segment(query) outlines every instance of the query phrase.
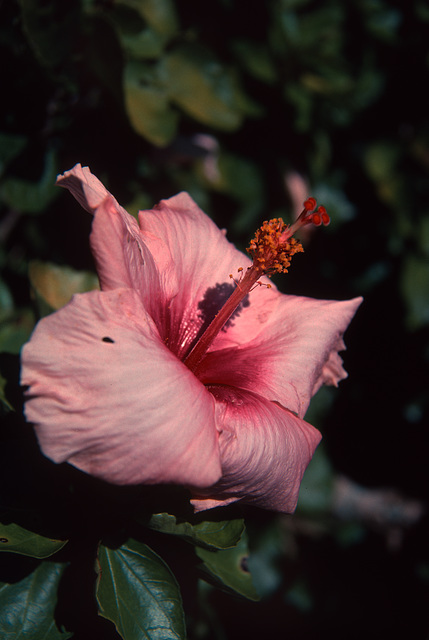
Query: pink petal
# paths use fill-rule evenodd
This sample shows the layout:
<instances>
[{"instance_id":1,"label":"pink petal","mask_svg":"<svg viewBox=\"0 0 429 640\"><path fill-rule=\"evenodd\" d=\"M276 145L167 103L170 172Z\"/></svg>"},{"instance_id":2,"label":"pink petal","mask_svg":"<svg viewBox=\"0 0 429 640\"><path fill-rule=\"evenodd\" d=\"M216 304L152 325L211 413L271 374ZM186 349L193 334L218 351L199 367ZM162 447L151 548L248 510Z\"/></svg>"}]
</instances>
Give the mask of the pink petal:
<instances>
[{"instance_id":1,"label":"pink petal","mask_svg":"<svg viewBox=\"0 0 429 640\"><path fill-rule=\"evenodd\" d=\"M139 233L139 228L136 220L126 212L104 186L90 171L88 167L83 167L79 164L72 169L57 177L57 184L68 189L86 211L94 214L93 230L91 236L91 246L96 262L101 288L105 290L133 286L133 275L129 270L141 268L145 258L143 245Z\"/></svg>"},{"instance_id":2,"label":"pink petal","mask_svg":"<svg viewBox=\"0 0 429 640\"><path fill-rule=\"evenodd\" d=\"M94 212L91 246L95 259L102 291L125 287L137 289L146 309L152 316L163 339L168 341L171 350L182 359L201 330L208 323L211 309L215 313L235 287L229 275L238 276L238 268L250 266L250 260L227 241L225 235L185 192L159 203L153 210L139 212L139 223L123 209L87 167L77 166L59 177L57 183L69 189L87 211ZM250 304L241 308L227 330L220 333L213 348L242 344L254 337L262 330L272 310L277 304L278 293L273 285L272 289L261 288L261 295L249 297Z\"/></svg>"},{"instance_id":3,"label":"pink petal","mask_svg":"<svg viewBox=\"0 0 429 640\"><path fill-rule=\"evenodd\" d=\"M236 386L253 391L272 401L276 401L300 416L304 416L311 398L323 383L336 385L339 381L347 376L337 352L345 348L342 336L361 302L361 298L338 302L282 295L264 327L263 333L246 344L234 349L226 349L209 353L201 364L196 374L204 384L220 384ZM260 290L256 290L249 295L258 295Z\"/></svg>"},{"instance_id":4,"label":"pink petal","mask_svg":"<svg viewBox=\"0 0 429 640\"><path fill-rule=\"evenodd\" d=\"M270 402L254 393L223 387L210 387L216 401L218 427L221 431L219 440L222 462L222 478L215 486L203 491L195 491L192 503L198 511L239 501L286 513L292 513L296 506L302 476L321 438L320 433L310 425L275 403Z\"/></svg>"},{"instance_id":5,"label":"pink petal","mask_svg":"<svg viewBox=\"0 0 429 640\"><path fill-rule=\"evenodd\" d=\"M152 256L142 239L136 220L117 204L113 197L108 197L95 210L90 239L91 249L95 260L97 272L102 290L107 291L125 287L139 290L146 293L145 297L149 299L154 295L159 301L160 295L159 273Z\"/></svg>"},{"instance_id":6,"label":"pink petal","mask_svg":"<svg viewBox=\"0 0 429 640\"><path fill-rule=\"evenodd\" d=\"M68 189L73 195L82 207L92 214L106 198L113 198L101 182L93 175L88 167L82 167L81 164L77 164L70 170L61 175L57 176L57 184Z\"/></svg>"},{"instance_id":7,"label":"pink petal","mask_svg":"<svg viewBox=\"0 0 429 640\"><path fill-rule=\"evenodd\" d=\"M137 294L129 289L110 292L92 292L75 296L66 307L40 321L22 353L22 384L29 386L25 410L27 419L33 423L43 452L57 463L67 461L82 470L116 484L191 483L203 488L217 481L221 473L213 396L163 344L154 324L142 305Z\"/></svg>"},{"instance_id":8,"label":"pink petal","mask_svg":"<svg viewBox=\"0 0 429 640\"><path fill-rule=\"evenodd\" d=\"M164 296L168 299L168 315L165 322L165 331L169 338L170 348L181 357L186 353L208 316L207 309L214 308L213 316L226 299L222 294L223 290L229 296L235 287L230 275L238 277L238 268L246 268L251 264L249 259L226 240L225 235L195 203L187 193L181 193L167 200L161 201L155 210L140 212L139 217L141 233L146 245L155 259L162 278ZM220 333L216 340L217 348L239 344L249 340L260 332L277 302L278 294L274 286L271 290L265 289L266 294L249 300L250 304L239 309L236 317L226 331ZM172 336L171 327L180 325L181 329L177 336ZM172 338L176 340L176 345L171 342Z\"/></svg>"}]
</instances>

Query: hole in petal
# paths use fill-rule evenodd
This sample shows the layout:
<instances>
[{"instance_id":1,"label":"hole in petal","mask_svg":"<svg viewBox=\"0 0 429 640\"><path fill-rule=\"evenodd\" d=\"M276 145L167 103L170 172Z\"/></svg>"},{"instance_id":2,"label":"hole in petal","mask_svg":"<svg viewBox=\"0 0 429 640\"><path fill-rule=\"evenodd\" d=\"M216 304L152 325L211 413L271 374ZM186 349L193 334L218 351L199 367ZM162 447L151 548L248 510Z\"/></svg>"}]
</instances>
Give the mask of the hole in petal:
<instances>
[{"instance_id":1,"label":"hole in petal","mask_svg":"<svg viewBox=\"0 0 429 640\"><path fill-rule=\"evenodd\" d=\"M102 340L103 342L113 344L115 341L111 338L107 336L103 337Z\"/></svg>"}]
</instances>

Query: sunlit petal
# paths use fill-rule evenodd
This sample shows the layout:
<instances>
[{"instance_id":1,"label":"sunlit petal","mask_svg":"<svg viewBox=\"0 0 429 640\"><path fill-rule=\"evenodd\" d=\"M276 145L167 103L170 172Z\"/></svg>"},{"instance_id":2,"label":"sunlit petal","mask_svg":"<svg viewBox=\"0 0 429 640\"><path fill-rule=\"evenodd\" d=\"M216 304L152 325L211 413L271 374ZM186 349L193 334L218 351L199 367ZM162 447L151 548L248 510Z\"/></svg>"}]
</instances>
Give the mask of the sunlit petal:
<instances>
[{"instance_id":1,"label":"sunlit petal","mask_svg":"<svg viewBox=\"0 0 429 640\"><path fill-rule=\"evenodd\" d=\"M294 511L297 502L300 484L304 472L321 438L320 433L310 425L276 403L270 402L254 393L223 387L211 387L210 390L216 399L218 427L220 431L220 446L222 462L222 479L213 487L202 492L197 492L192 502L197 511L230 503L238 500L281 512L290 513Z\"/></svg>"},{"instance_id":2,"label":"sunlit petal","mask_svg":"<svg viewBox=\"0 0 429 640\"><path fill-rule=\"evenodd\" d=\"M139 217L142 238L153 256L162 278L162 286L165 297L171 301L168 305L168 327L181 325L181 332L176 338L178 344L170 346L179 356L183 355L200 331L207 325L224 303L236 286L230 276L239 277L238 268L247 268L250 264L249 258L239 251L226 239L225 235L195 203L187 193L181 193L167 200L161 201L153 210L140 212ZM250 298L243 303L225 329L215 340L216 348L240 344L257 335L261 331L277 301L278 294L274 288L261 297Z\"/></svg>"},{"instance_id":3,"label":"sunlit petal","mask_svg":"<svg viewBox=\"0 0 429 640\"><path fill-rule=\"evenodd\" d=\"M84 208L94 214L91 243L102 291L124 287L132 288L139 292L146 309L152 316L163 339L168 340L171 350L182 358L236 286L230 276L239 278L238 269L246 269L251 263L249 258L239 251L227 240L225 235L185 192L161 202L153 209L139 212L139 225L105 188L87 167L77 166L58 177L57 184L69 189ZM222 348L241 344L260 334L279 296L273 285L271 289L263 287L260 295L250 297L240 306L226 328L217 337L213 348Z\"/></svg>"},{"instance_id":4,"label":"sunlit petal","mask_svg":"<svg viewBox=\"0 0 429 640\"><path fill-rule=\"evenodd\" d=\"M255 391L270 400L277 401L303 418L311 398L322 383L335 384L347 376L337 352L344 348L342 336L361 302L361 298L345 301L327 301L294 296L281 296L259 337L236 349L226 349L208 354L196 374L204 384L215 383L234 386Z\"/></svg>"},{"instance_id":5,"label":"sunlit petal","mask_svg":"<svg viewBox=\"0 0 429 640\"><path fill-rule=\"evenodd\" d=\"M94 292L75 296L70 304L40 322L22 354L22 384L30 387L25 411L28 420L33 423L42 449L47 456L57 462L67 461L86 472L117 484L160 483L196 483L200 486L210 485L221 476L213 397L186 368L161 342L154 323L145 311L136 293L130 290L118 290L111 292Z\"/></svg>"}]
</instances>

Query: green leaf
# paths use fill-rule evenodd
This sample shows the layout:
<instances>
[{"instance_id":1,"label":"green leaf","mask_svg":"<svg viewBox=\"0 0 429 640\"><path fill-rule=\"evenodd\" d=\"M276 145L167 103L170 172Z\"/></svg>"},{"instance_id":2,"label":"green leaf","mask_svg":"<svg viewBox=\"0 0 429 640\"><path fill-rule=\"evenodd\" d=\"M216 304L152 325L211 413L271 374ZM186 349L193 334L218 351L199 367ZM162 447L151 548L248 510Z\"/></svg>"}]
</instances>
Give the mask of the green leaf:
<instances>
[{"instance_id":1,"label":"green leaf","mask_svg":"<svg viewBox=\"0 0 429 640\"><path fill-rule=\"evenodd\" d=\"M146 59L156 59L161 55L167 42L165 37L162 36L152 29L147 28L135 34L120 33L120 37L121 43L127 55L132 58L145 60Z\"/></svg>"},{"instance_id":2,"label":"green leaf","mask_svg":"<svg viewBox=\"0 0 429 640\"><path fill-rule=\"evenodd\" d=\"M37 261L32 261L29 266L29 277L39 310L40 314L43 316L62 307L69 302L72 296L77 293L82 293L99 288L98 279L94 273L85 271L78 271L66 266L60 266L49 263L44 263Z\"/></svg>"},{"instance_id":3,"label":"green leaf","mask_svg":"<svg viewBox=\"0 0 429 640\"><path fill-rule=\"evenodd\" d=\"M29 338L34 327L35 321L33 311L22 309L0 319L0 352L18 354L22 346Z\"/></svg>"},{"instance_id":4,"label":"green leaf","mask_svg":"<svg viewBox=\"0 0 429 640\"><path fill-rule=\"evenodd\" d=\"M201 47L195 46L179 46L162 58L157 65L152 65L134 60L127 64L124 71L124 89L126 109L132 126L141 135L157 146L164 146L170 143L176 134L178 115L170 104L175 103L189 115L201 123L226 131L233 131L241 125L245 115L258 115L261 111L242 91L235 76L219 63L212 53Z\"/></svg>"},{"instance_id":5,"label":"green leaf","mask_svg":"<svg viewBox=\"0 0 429 640\"><path fill-rule=\"evenodd\" d=\"M91 9L86 17L85 23L84 38L80 45L87 69L92 71L94 86L98 85L110 94L116 104L122 107L123 99L122 77L123 65L123 53L117 32L118 28L115 20L112 25L103 12L94 11Z\"/></svg>"},{"instance_id":6,"label":"green leaf","mask_svg":"<svg viewBox=\"0 0 429 640\"><path fill-rule=\"evenodd\" d=\"M8 524L4 524L0 523L0 551L4 551L11 552L40 559L46 558L54 554L66 545L67 540L58 540L45 537L28 530L14 523Z\"/></svg>"},{"instance_id":7,"label":"green leaf","mask_svg":"<svg viewBox=\"0 0 429 640\"><path fill-rule=\"evenodd\" d=\"M405 261L401 276L401 285L402 295L407 308L407 322L410 329L415 330L419 329L429 324L429 259L412 256L408 256Z\"/></svg>"},{"instance_id":8,"label":"green leaf","mask_svg":"<svg viewBox=\"0 0 429 640\"><path fill-rule=\"evenodd\" d=\"M196 554L203 562L202 569L206 573L220 586L239 594L251 600L257 601L259 597L253 585L251 575L247 567L247 561L249 553L248 549L246 532L244 533L239 542L234 548L221 550L208 550L200 547L196 547Z\"/></svg>"},{"instance_id":9,"label":"green leaf","mask_svg":"<svg viewBox=\"0 0 429 640\"><path fill-rule=\"evenodd\" d=\"M314 517L329 513L332 506L333 494L334 476L333 471L328 458L322 445L316 451L303 477L300 490L298 504L298 513Z\"/></svg>"},{"instance_id":10,"label":"green leaf","mask_svg":"<svg viewBox=\"0 0 429 640\"><path fill-rule=\"evenodd\" d=\"M133 540L129 541L115 550L100 543L98 555L99 571L96 594L100 609L100 614L114 623L123 640L181 640L186 638L185 624L179 587L171 571L161 558L146 545Z\"/></svg>"},{"instance_id":11,"label":"green leaf","mask_svg":"<svg viewBox=\"0 0 429 640\"><path fill-rule=\"evenodd\" d=\"M0 196L3 201L12 208L24 213L38 213L44 210L58 193L55 185L55 181L57 173L57 168L55 156L52 151L48 151L46 155L43 174L38 182L32 182L16 178L8 178L3 181L0 191Z\"/></svg>"},{"instance_id":12,"label":"green leaf","mask_svg":"<svg viewBox=\"0 0 429 640\"><path fill-rule=\"evenodd\" d=\"M6 396L5 389L7 384L7 380L0 374L0 404L2 405L3 409L5 412L14 411L14 408L8 400Z\"/></svg>"},{"instance_id":13,"label":"green leaf","mask_svg":"<svg viewBox=\"0 0 429 640\"><path fill-rule=\"evenodd\" d=\"M368 30L377 38L386 42L393 43L397 36L397 32L402 20L401 12L393 8L384 7L381 3L367 3L367 8Z\"/></svg>"},{"instance_id":14,"label":"green leaf","mask_svg":"<svg viewBox=\"0 0 429 640\"><path fill-rule=\"evenodd\" d=\"M277 80L277 75L274 63L270 56L270 53L265 43L261 44L257 43L253 40L237 39L232 45L234 51L244 68L252 75L258 79L270 84L272 84Z\"/></svg>"},{"instance_id":15,"label":"green leaf","mask_svg":"<svg viewBox=\"0 0 429 640\"><path fill-rule=\"evenodd\" d=\"M34 51L41 63L49 67L54 67L60 64L70 57L76 40L76 31L79 25L79 3L64 3L53 0L20 0L24 30Z\"/></svg>"},{"instance_id":16,"label":"green leaf","mask_svg":"<svg viewBox=\"0 0 429 640\"><path fill-rule=\"evenodd\" d=\"M174 50L162 59L161 67L166 89L171 99L189 115L204 124L225 131L234 131L240 127L246 114L253 115L259 114L259 108L244 95L235 76L222 66L210 51L198 46L181 46Z\"/></svg>"},{"instance_id":17,"label":"green leaf","mask_svg":"<svg viewBox=\"0 0 429 640\"><path fill-rule=\"evenodd\" d=\"M249 558L249 566L251 571L253 583L259 596L266 598L272 595L277 591L284 579L284 567L282 566L285 555L285 547L287 538L294 535L285 532L284 525L280 519L276 518L265 523L264 527L257 527L252 529L252 552Z\"/></svg>"},{"instance_id":18,"label":"green leaf","mask_svg":"<svg viewBox=\"0 0 429 640\"><path fill-rule=\"evenodd\" d=\"M8 316L13 312L14 308L14 303L12 295L9 288L5 282L0 278L0 320Z\"/></svg>"},{"instance_id":19,"label":"green leaf","mask_svg":"<svg viewBox=\"0 0 429 640\"><path fill-rule=\"evenodd\" d=\"M175 8L173 0L116 0L116 3L125 5L136 10L147 23L151 27L160 34L171 37L176 33L179 27Z\"/></svg>"},{"instance_id":20,"label":"green leaf","mask_svg":"<svg viewBox=\"0 0 429 640\"><path fill-rule=\"evenodd\" d=\"M240 519L225 521L205 521L195 524L188 522L178 522L175 516L165 513L153 514L148 524L150 528L166 534L176 535L196 545L213 549L225 549L233 547L238 543L244 531L244 521Z\"/></svg>"},{"instance_id":21,"label":"green leaf","mask_svg":"<svg viewBox=\"0 0 429 640\"><path fill-rule=\"evenodd\" d=\"M174 5L172 0L115 0L118 8L128 8L128 13L120 11L115 14L115 25L118 30L120 39L125 51L130 57L139 59L158 58L171 38L177 33L179 27ZM132 14L134 19L130 19Z\"/></svg>"},{"instance_id":22,"label":"green leaf","mask_svg":"<svg viewBox=\"0 0 429 640\"><path fill-rule=\"evenodd\" d=\"M248 229L257 226L258 217L262 214L264 206L264 194L260 171L254 163L238 155L221 152L218 159L216 180L212 180L210 184L213 188L234 198L240 207L229 227L238 233L247 233Z\"/></svg>"},{"instance_id":23,"label":"green leaf","mask_svg":"<svg viewBox=\"0 0 429 640\"><path fill-rule=\"evenodd\" d=\"M329 184L328 182L325 182L314 185L313 192L318 201L323 202L332 217L333 224L330 230L334 229L341 224L349 221L353 219L355 215L355 211L352 203L348 200L346 195L342 189L334 184Z\"/></svg>"},{"instance_id":24,"label":"green leaf","mask_svg":"<svg viewBox=\"0 0 429 640\"><path fill-rule=\"evenodd\" d=\"M170 37L168 30L158 29L156 23L153 27L148 20L143 16L142 3L131 0L117 0L110 14L110 21L117 33L122 48L126 55L126 59L156 59L161 55Z\"/></svg>"},{"instance_id":25,"label":"green leaf","mask_svg":"<svg viewBox=\"0 0 429 640\"><path fill-rule=\"evenodd\" d=\"M392 141L384 142L385 141L372 144L367 150L364 160L366 169L371 179L372 179L377 183L381 183L393 180L395 177L396 166L398 162L399 154L399 149Z\"/></svg>"},{"instance_id":26,"label":"green leaf","mask_svg":"<svg viewBox=\"0 0 429 640\"><path fill-rule=\"evenodd\" d=\"M49 640L65 640L74 634L60 631L55 623L54 614L57 601L57 594L58 586L66 565L61 563L43 562L36 568L34 572L18 582L12 584L0 583L0 637L4 640L34 640L38 639Z\"/></svg>"},{"instance_id":27,"label":"green leaf","mask_svg":"<svg viewBox=\"0 0 429 640\"><path fill-rule=\"evenodd\" d=\"M27 141L25 136L0 132L0 175L6 167L13 159L19 155L26 145Z\"/></svg>"},{"instance_id":28,"label":"green leaf","mask_svg":"<svg viewBox=\"0 0 429 640\"><path fill-rule=\"evenodd\" d=\"M153 72L149 72L143 64L132 62L126 65L124 72L124 91L126 108L130 122L135 131L156 146L164 146L170 143L175 136L177 128L178 114L170 107L167 92Z\"/></svg>"},{"instance_id":29,"label":"green leaf","mask_svg":"<svg viewBox=\"0 0 429 640\"><path fill-rule=\"evenodd\" d=\"M416 229L417 233L417 239L420 250L425 257L429 259L429 218L426 214L420 221L418 228Z\"/></svg>"}]
</instances>

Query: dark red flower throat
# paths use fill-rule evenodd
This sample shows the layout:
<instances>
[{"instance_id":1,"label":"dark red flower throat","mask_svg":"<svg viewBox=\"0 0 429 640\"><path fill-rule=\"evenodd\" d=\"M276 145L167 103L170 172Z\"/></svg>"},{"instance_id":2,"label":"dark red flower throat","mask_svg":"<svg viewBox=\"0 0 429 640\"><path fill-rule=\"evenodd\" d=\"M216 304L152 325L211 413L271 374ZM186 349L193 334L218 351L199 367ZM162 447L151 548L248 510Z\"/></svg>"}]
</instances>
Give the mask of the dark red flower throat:
<instances>
[{"instance_id":1,"label":"dark red flower throat","mask_svg":"<svg viewBox=\"0 0 429 640\"><path fill-rule=\"evenodd\" d=\"M330 219L324 206L320 206L316 209L316 198L310 197L305 201L303 210L298 218L292 225L287 225L280 217L264 222L256 232L247 250L253 259L253 263L244 273L242 267L238 270L240 274L239 280L234 279L232 273L230 276L237 286L184 360L184 364L192 371L196 371L200 363L216 337L231 317L243 300L255 286L263 284L258 281L263 275L270 276L275 273L287 273L293 255L304 250L299 241L292 237L297 230L306 225L311 224L317 226L329 224ZM271 287L270 283L264 286Z\"/></svg>"}]
</instances>

